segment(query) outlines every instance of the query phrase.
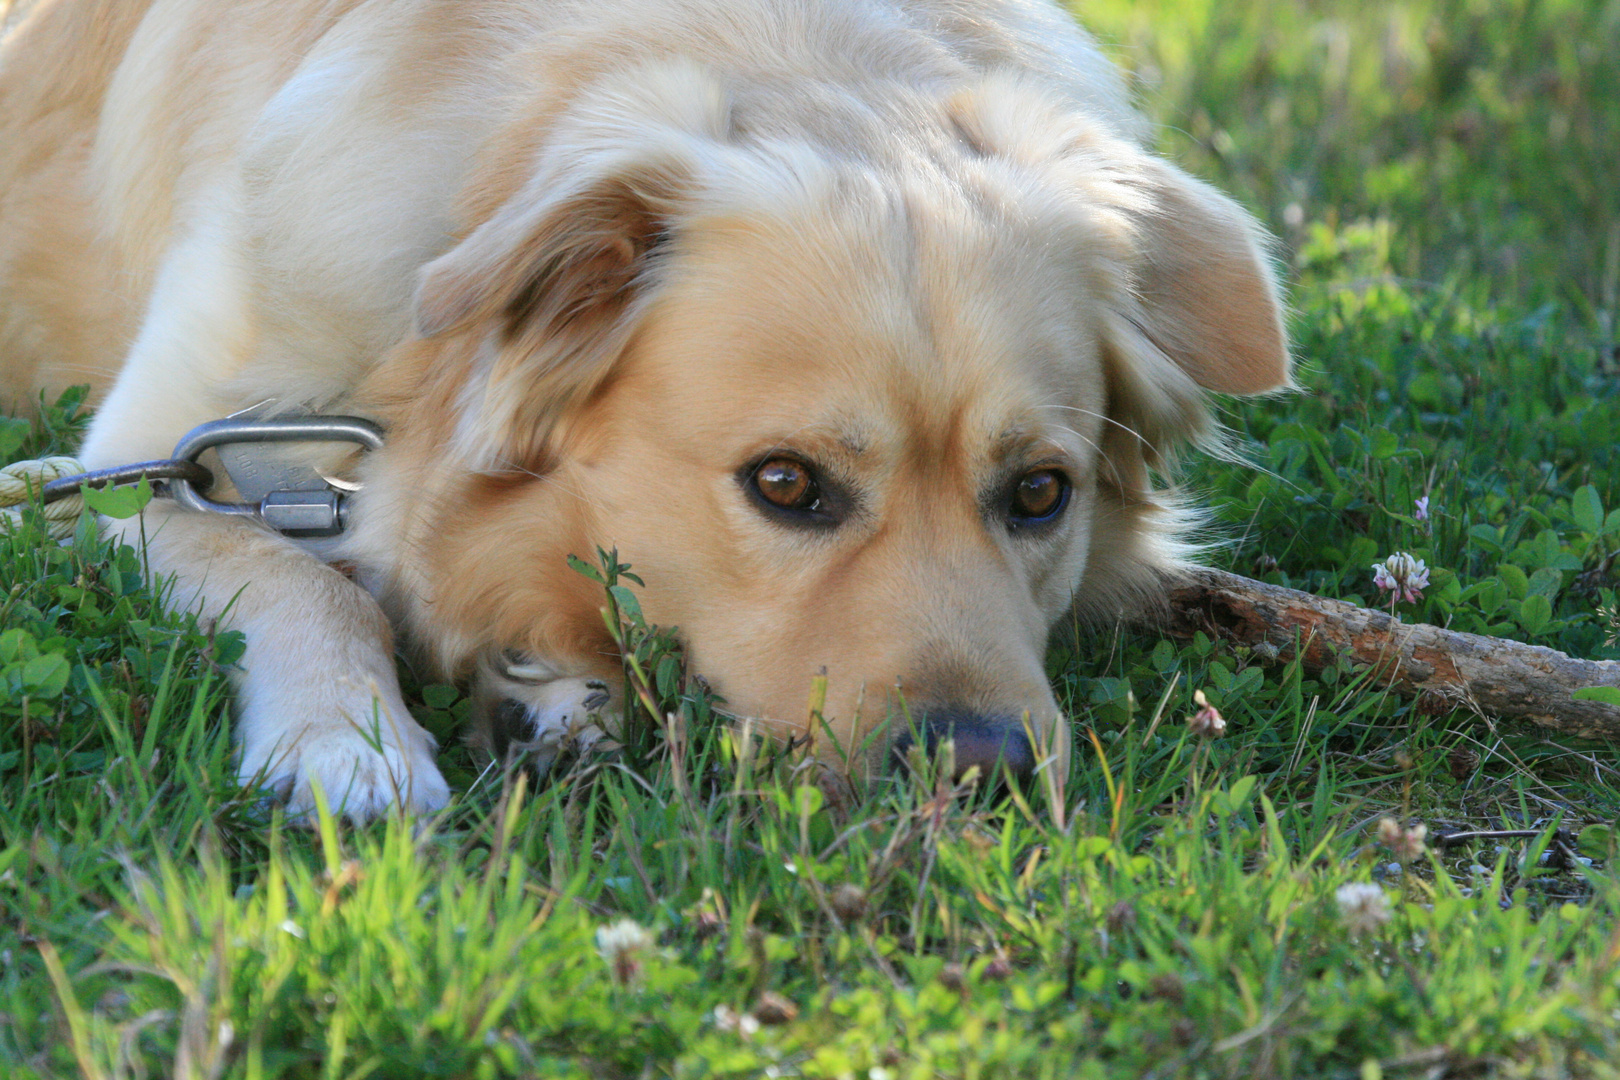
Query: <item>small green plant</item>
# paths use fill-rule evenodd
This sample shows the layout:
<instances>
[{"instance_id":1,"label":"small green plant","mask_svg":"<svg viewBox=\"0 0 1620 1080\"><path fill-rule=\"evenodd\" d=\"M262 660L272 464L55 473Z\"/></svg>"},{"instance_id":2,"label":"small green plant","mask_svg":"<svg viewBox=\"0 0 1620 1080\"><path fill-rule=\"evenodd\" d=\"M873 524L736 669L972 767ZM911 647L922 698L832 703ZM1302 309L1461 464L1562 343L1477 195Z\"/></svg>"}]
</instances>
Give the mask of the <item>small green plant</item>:
<instances>
[{"instance_id":1,"label":"small green plant","mask_svg":"<svg viewBox=\"0 0 1620 1080\"><path fill-rule=\"evenodd\" d=\"M634 726L639 731L660 731L666 726L670 705L679 701L687 681L677 636L678 628L661 628L647 625L638 598L626 582L645 586L640 577L630 572L630 564L619 563L617 550L597 550L598 562L595 566L571 554L567 559L572 569L602 586L604 594L603 620L618 652L623 667L625 691L622 699L634 705L626 711L626 719L638 714L643 722ZM634 737L627 730L625 738Z\"/></svg>"}]
</instances>

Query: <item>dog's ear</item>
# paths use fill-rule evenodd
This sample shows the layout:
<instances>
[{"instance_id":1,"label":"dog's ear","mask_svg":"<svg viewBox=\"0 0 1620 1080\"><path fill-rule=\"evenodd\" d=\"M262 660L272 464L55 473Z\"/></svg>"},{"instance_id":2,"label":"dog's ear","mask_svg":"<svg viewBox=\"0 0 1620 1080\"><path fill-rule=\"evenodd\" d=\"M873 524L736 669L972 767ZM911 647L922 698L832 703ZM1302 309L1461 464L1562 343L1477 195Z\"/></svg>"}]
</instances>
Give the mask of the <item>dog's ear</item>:
<instances>
[{"instance_id":1,"label":"dog's ear","mask_svg":"<svg viewBox=\"0 0 1620 1080\"><path fill-rule=\"evenodd\" d=\"M1111 415L1117 422L1107 448L1128 489L1145 484L1144 465L1159 465L1180 443L1205 439L1213 431L1203 391L1253 395L1291 386L1289 355L1278 288L1265 251L1265 236L1247 212L1225 196L1169 164L1130 147L1127 167L1119 169L1111 186L1119 194L1112 210L1125 225L1124 266L1108 308L1105 328Z\"/></svg>"},{"instance_id":2,"label":"dog's ear","mask_svg":"<svg viewBox=\"0 0 1620 1080\"><path fill-rule=\"evenodd\" d=\"M635 330L635 303L651 289L656 249L668 231L672 202L686 175L679 163L655 155L603 164L610 166L545 193L520 192L451 251L422 268L414 308L418 335L432 337L460 330L472 332L462 347L471 358L462 397L461 452L473 469L543 468L551 423L571 405L587 397L605 379Z\"/></svg>"},{"instance_id":3,"label":"dog's ear","mask_svg":"<svg viewBox=\"0 0 1620 1080\"><path fill-rule=\"evenodd\" d=\"M415 329L422 338L465 332L476 355L462 399L471 412L461 418L462 448L472 468L538 467L553 419L602 383L635 330L637 306L657 285L659 254L704 157L726 125L724 95L710 74L692 64L670 63L632 72L594 98L588 91L552 130L528 167L529 178L456 246L420 269L414 305Z\"/></svg>"},{"instance_id":4,"label":"dog's ear","mask_svg":"<svg viewBox=\"0 0 1620 1080\"><path fill-rule=\"evenodd\" d=\"M416 333L431 338L476 323L499 322L504 333L544 339L564 332L591 337L621 312L650 252L662 236L672 195L682 180L679 162L643 160L608 164L619 166L595 175L568 178L563 189L534 193L528 188L511 199L451 251L426 265L420 273L415 303Z\"/></svg>"},{"instance_id":5,"label":"dog's ear","mask_svg":"<svg viewBox=\"0 0 1620 1080\"><path fill-rule=\"evenodd\" d=\"M1171 165L1143 154L1138 162L1133 183L1144 199L1127 213L1134 226L1136 257L1131 273L1133 302L1124 315L1145 338L1204 389L1231 394L1257 394L1290 385L1290 363L1278 289L1265 250L1265 236L1249 214L1230 199Z\"/></svg>"},{"instance_id":6,"label":"dog's ear","mask_svg":"<svg viewBox=\"0 0 1620 1080\"><path fill-rule=\"evenodd\" d=\"M1174 490L1159 489L1149 475L1189 440L1220 449L1204 391L1251 395L1290 387L1290 362L1279 291L1267 256L1265 233L1239 205L1171 165L1133 148L1118 175L1124 193L1115 206L1128 236L1126 266L1105 319L1104 334L1110 421L1102 437L1105 465L1099 487L1087 575L1091 612L1111 615L1158 593L1161 573L1196 554L1182 538L1198 520Z\"/></svg>"},{"instance_id":7,"label":"dog's ear","mask_svg":"<svg viewBox=\"0 0 1620 1080\"><path fill-rule=\"evenodd\" d=\"M994 73L948 98L945 108L962 140L975 154L1009 160L1064 192L1075 221L1083 224L1080 256L1093 264L1105 302L1118 317L1120 327L1104 329L1124 364L1135 363L1139 370L1119 373L1124 382L1140 383L1147 400L1158 386L1170 396L1160 402L1172 415L1193 408L1197 389L1248 395L1288 387L1290 366L1278 289L1266 253L1267 237L1250 216L1232 200L1143 149L1130 137L1135 124L1107 109L1085 108L1020 74Z\"/></svg>"}]
</instances>

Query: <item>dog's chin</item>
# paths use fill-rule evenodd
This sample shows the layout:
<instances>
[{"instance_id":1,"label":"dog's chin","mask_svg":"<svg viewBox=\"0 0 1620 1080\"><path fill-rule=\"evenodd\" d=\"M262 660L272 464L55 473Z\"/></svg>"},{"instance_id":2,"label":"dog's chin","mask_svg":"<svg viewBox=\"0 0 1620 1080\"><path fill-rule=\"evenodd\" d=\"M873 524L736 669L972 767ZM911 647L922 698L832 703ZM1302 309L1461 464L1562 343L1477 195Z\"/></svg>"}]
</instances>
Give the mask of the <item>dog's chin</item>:
<instances>
[{"instance_id":1,"label":"dog's chin","mask_svg":"<svg viewBox=\"0 0 1620 1080\"><path fill-rule=\"evenodd\" d=\"M475 718L470 735L472 742L499 763L521 760L543 774L559 757L588 751L612 731L614 694L607 680L567 675L537 659L508 651L486 656L480 661L474 679Z\"/></svg>"}]
</instances>

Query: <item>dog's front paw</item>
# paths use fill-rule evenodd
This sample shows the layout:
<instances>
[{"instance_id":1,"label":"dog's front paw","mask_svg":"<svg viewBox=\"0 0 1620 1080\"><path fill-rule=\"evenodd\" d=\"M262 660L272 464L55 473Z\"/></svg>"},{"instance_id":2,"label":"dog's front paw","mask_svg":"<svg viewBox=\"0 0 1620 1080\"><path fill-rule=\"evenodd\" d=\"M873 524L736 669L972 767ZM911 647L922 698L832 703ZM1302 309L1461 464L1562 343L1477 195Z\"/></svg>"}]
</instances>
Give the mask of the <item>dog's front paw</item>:
<instances>
[{"instance_id":1,"label":"dog's front paw","mask_svg":"<svg viewBox=\"0 0 1620 1080\"><path fill-rule=\"evenodd\" d=\"M481 707L477 738L498 761L520 755L542 773L565 751L586 752L608 733L602 717L608 713L613 697L608 681L589 677L566 677L541 662L509 654L498 660L480 665L475 696Z\"/></svg>"},{"instance_id":2,"label":"dog's front paw","mask_svg":"<svg viewBox=\"0 0 1620 1080\"><path fill-rule=\"evenodd\" d=\"M249 702L240 721L241 742L240 779L244 785L269 787L285 804L289 817L307 820L317 812L314 788L318 784L331 811L360 823L396 808L419 813L435 811L449 802L449 788L434 762L435 740L411 718L402 700L371 685L357 694L316 696L348 699L301 703L300 713L321 718L293 724L267 722L258 703Z\"/></svg>"}]
</instances>

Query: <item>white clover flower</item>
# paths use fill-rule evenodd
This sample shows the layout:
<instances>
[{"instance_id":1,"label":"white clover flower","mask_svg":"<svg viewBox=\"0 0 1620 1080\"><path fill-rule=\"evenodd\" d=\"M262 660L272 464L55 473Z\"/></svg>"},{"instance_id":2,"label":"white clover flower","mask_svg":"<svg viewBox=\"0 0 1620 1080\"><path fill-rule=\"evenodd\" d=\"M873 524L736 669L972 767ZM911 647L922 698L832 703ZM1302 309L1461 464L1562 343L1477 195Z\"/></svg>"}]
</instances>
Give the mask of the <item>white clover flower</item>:
<instances>
[{"instance_id":1,"label":"white clover flower","mask_svg":"<svg viewBox=\"0 0 1620 1080\"><path fill-rule=\"evenodd\" d=\"M1389 848L1400 862L1408 862L1423 855L1426 850L1426 826L1421 823L1404 830L1394 818L1385 817L1380 820L1378 828L1378 839L1381 844Z\"/></svg>"},{"instance_id":2,"label":"white clover flower","mask_svg":"<svg viewBox=\"0 0 1620 1080\"><path fill-rule=\"evenodd\" d=\"M712 1009L711 1017L717 1028L722 1031L737 1034L744 1038L750 1038L759 1031L760 1021L750 1013L739 1013L727 1005L721 1004Z\"/></svg>"},{"instance_id":3,"label":"white clover flower","mask_svg":"<svg viewBox=\"0 0 1620 1080\"><path fill-rule=\"evenodd\" d=\"M633 920L627 918L596 930L596 940L599 953L609 965L616 983L624 985L633 981L640 975L642 955L651 950L655 944L653 936Z\"/></svg>"},{"instance_id":4,"label":"white clover flower","mask_svg":"<svg viewBox=\"0 0 1620 1080\"><path fill-rule=\"evenodd\" d=\"M1413 604L1423 596L1421 590L1429 585L1429 572L1423 560L1417 559L1405 552L1397 552L1382 562L1373 564L1375 586L1381 590L1393 592L1397 598Z\"/></svg>"},{"instance_id":5,"label":"white clover flower","mask_svg":"<svg viewBox=\"0 0 1620 1080\"><path fill-rule=\"evenodd\" d=\"M1371 934L1390 921L1392 914L1387 894L1380 886L1369 883L1350 883L1340 887L1335 895L1342 921L1351 932L1357 934Z\"/></svg>"},{"instance_id":6,"label":"white clover flower","mask_svg":"<svg viewBox=\"0 0 1620 1080\"><path fill-rule=\"evenodd\" d=\"M1429 506L1430 502L1429 496L1426 495L1415 500L1415 506L1414 519L1421 522L1429 520L1430 516Z\"/></svg>"}]
</instances>

